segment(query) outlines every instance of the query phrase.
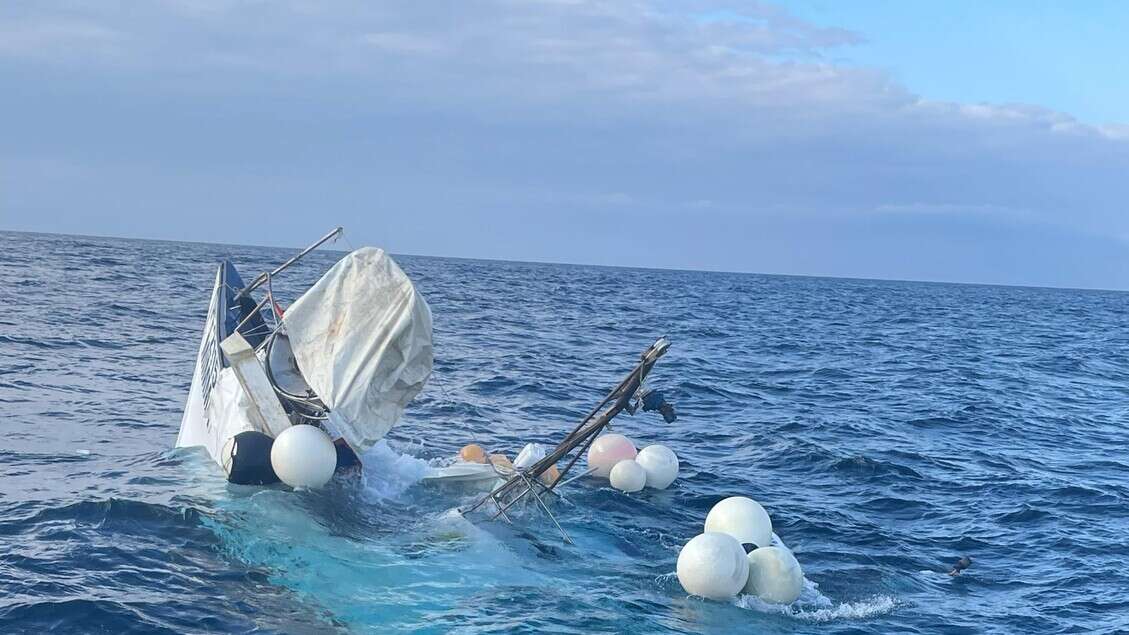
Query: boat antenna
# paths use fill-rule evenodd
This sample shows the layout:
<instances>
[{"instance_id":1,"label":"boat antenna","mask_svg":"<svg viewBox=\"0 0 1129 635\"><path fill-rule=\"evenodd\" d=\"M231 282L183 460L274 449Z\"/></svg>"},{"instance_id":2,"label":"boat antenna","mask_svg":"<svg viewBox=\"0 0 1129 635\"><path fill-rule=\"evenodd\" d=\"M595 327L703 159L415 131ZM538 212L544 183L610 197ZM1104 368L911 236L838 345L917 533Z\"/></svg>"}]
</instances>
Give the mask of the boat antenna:
<instances>
[{"instance_id":1,"label":"boat antenna","mask_svg":"<svg viewBox=\"0 0 1129 635\"><path fill-rule=\"evenodd\" d=\"M234 300L236 301L248 295L257 288L268 281L275 276L297 262L306 255L323 244L331 240L335 240L343 234L343 227L339 226L270 272L264 272L260 274L248 285L235 294Z\"/></svg>"}]
</instances>

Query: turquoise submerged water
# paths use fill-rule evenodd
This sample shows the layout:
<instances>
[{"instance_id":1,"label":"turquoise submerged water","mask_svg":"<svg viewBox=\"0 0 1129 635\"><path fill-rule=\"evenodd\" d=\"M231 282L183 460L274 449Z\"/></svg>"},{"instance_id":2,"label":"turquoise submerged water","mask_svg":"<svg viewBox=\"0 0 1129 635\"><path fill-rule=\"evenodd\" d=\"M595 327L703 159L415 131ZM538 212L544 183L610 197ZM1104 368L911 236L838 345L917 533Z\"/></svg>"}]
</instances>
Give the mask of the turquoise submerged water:
<instances>
[{"instance_id":1,"label":"turquoise submerged water","mask_svg":"<svg viewBox=\"0 0 1129 635\"><path fill-rule=\"evenodd\" d=\"M1122 293L643 270L400 257L434 310L436 354L434 378L387 441L367 455L364 475L312 493L228 485L201 450L172 450L217 260L232 257L246 277L283 260L287 250L0 233L0 632L427 632L834 633L1111 632L1129 628L1129 460L1125 459L1129 336L1124 328L1129 297ZM427 466L472 441L512 454L527 441L554 442L631 367L639 352L664 333L675 343L651 377L679 407L680 419L669 426L653 415L623 416L616 427L642 444L666 443L682 457L682 476L670 490L626 495L588 479L570 486L556 508L575 545L563 543L545 517L526 509L516 526L465 520L451 511L472 494L418 483ZM673 574L679 547L698 532L712 504L734 493L759 499L803 566L808 586L795 606L776 608L745 598L727 604L686 597ZM321 252L277 284L292 291L303 289L339 256ZM975 564L958 578L944 572L965 553Z\"/></svg>"}]
</instances>

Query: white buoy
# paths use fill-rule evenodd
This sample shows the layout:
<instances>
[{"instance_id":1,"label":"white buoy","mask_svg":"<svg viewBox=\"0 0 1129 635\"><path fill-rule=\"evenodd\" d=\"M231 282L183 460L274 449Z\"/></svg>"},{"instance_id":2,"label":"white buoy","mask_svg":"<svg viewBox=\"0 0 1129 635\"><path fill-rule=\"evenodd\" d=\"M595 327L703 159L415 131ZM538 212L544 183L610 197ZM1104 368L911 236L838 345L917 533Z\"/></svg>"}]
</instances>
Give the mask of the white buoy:
<instances>
[{"instance_id":1,"label":"white buoy","mask_svg":"<svg viewBox=\"0 0 1129 635\"><path fill-rule=\"evenodd\" d=\"M755 595L767 602L781 604L790 604L798 599L803 589L803 574L799 563L790 550L781 547L769 546L755 549L748 554L750 573L744 589L745 593Z\"/></svg>"},{"instance_id":2,"label":"white buoy","mask_svg":"<svg viewBox=\"0 0 1129 635\"><path fill-rule=\"evenodd\" d=\"M611 470L619 461L636 458L637 452L636 447L628 438L621 434L611 433L600 436L594 441L589 449L587 459L589 469L594 469L594 475L603 478L608 478Z\"/></svg>"},{"instance_id":3,"label":"white buoy","mask_svg":"<svg viewBox=\"0 0 1129 635\"><path fill-rule=\"evenodd\" d=\"M676 479L679 471L679 464L678 459L674 452L667 447L659 444L654 444L646 447L639 451L635 460L646 472L646 486L655 489L665 489Z\"/></svg>"},{"instance_id":4,"label":"white buoy","mask_svg":"<svg viewBox=\"0 0 1129 635\"><path fill-rule=\"evenodd\" d=\"M271 452L271 465L281 481L294 488L318 488L326 484L331 478L336 467L336 450L330 437L318 427L303 424L292 426L283 431L275 440Z\"/></svg>"},{"instance_id":5,"label":"white buoy","mask_svg":"<svg viewBox=\"0 0 1129 635\"><path fill-rule=\"evenodd\" d=\"M679 582L688 593L710 599L724 600L734 597L745 587L749 574L749 563L741 544L734 538L727 534L714 532L706 532L695 537L685 544L678 556L676 569Z\"/></svg>"},{"instance_id":6,"label":"white buoy","mask_svg":"<svg viewBox=\"0 0 1129 635\"><path fill-rule=\"evenodd\" d=\"M704 526L705 531L728 533L738 540L741 544L751 543L759 547L766 547L771 544L772 534L772 524L769 515L759 503L747 497L736 496L724 499L715 505L707 515Z\"/></svg>"},{"instance_id":7,"label":"white buoy","mask_svg":"<svg viewBox=\"0 0 1129 635\"><path fill-rule=\"evenodd\" d=\"M615 488L628 493L641 491L645 487L647 479L647 474L643 467L634 460L629 459L618 462L611 470L609 474L610 485Z\"/></svg>"}]
</instances>

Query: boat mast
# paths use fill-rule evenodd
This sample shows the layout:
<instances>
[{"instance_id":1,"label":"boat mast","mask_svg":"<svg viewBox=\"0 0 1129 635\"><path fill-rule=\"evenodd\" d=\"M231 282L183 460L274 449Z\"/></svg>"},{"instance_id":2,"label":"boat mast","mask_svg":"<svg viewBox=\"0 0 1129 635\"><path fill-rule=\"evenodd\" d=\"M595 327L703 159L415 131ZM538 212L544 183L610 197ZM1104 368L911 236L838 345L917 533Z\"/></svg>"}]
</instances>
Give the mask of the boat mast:
<instances>
[{"instance_id":1,"label":"boat mast","mask_svg":"<svg viewBox=\"0 0 1129 635\"><path fill-rule=\"evenodd\" d=\"M276 268L273 271L261 273L248 285L235 294L234 302L246 296L273 277L293 265L310 252L327 242L331 240L335 240L343 234L343 227L338 226L314 243L307 247L299 253Z\"/></svg>"}]
</instances>

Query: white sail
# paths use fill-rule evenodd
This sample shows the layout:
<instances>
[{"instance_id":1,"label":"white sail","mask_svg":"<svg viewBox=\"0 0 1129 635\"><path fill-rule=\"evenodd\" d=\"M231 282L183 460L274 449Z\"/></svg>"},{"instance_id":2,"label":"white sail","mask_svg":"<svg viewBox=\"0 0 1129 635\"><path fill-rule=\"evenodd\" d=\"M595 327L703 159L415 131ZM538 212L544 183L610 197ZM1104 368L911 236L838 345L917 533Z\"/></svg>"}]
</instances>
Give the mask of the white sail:
<instances>
[{"instance_id":1,"label":"white sail","mask_svg":"<svg viewBox=\"0 0 1129 635\"><path fill-rule=\"evenodd\" d=\"M356 452L363 452L384 437L401 416L407 403L422 390L431 372L433 359L431 314L428 305L401 269L383 250L366 246L347 255L286 310L283 322L297 365L307 383L331 412L331 425Z\"/></svg>"}]
</instances>

